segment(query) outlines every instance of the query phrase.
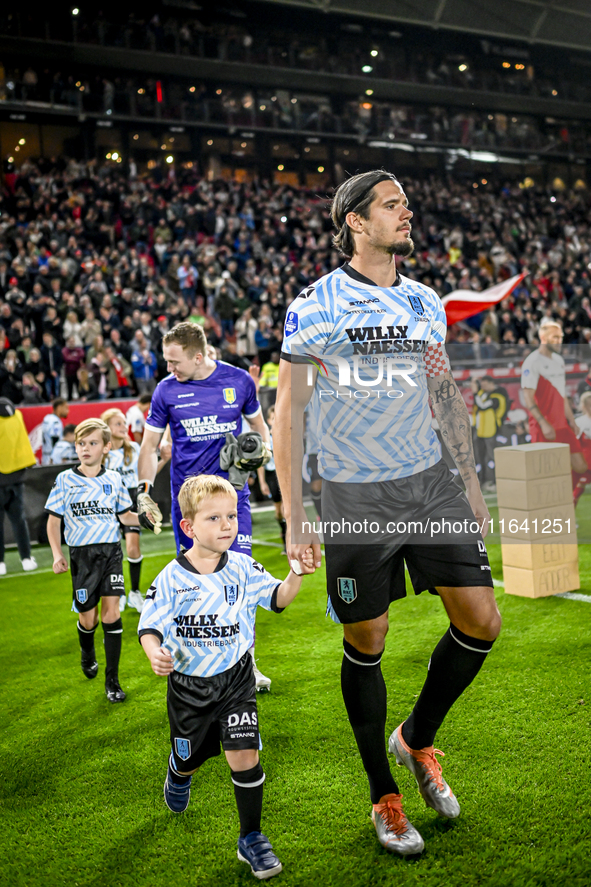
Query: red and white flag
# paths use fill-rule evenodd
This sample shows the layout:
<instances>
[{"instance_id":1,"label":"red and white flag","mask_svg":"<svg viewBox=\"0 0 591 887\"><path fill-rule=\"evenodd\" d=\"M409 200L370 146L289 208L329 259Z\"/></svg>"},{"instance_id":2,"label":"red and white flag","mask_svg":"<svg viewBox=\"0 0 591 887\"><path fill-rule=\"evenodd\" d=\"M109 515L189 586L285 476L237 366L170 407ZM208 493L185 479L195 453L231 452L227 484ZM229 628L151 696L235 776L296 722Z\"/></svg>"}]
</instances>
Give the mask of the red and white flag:
<instances>
[{"instance_id":1,"label":"red and white flag","mask_svg":"<svg viewBox=\"0 0 591 887\"><path fill-rule=\"evenodd\" d=\"M441 300L446 312L448 326L473 316L498 303L508 296L527 275L526 273L521 273L491 287L483 291L461 290L452 291Z\"/></svg>"}]
</instances>

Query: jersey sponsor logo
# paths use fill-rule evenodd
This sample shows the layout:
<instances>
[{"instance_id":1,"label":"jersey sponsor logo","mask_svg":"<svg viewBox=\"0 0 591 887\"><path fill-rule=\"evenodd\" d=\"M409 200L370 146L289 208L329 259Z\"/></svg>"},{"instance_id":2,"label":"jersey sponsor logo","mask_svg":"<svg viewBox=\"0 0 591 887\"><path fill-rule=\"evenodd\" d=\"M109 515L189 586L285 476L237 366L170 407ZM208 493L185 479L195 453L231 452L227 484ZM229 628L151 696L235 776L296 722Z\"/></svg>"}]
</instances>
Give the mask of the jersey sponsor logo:
<instances>
[{"instance_id":1,"label":"jersey sponsor logo","mask_svg":"<svg viewBox=\"0 0 591 887\"><path fill-rule=\"evenodd\" d=\"M238 586L234 585L224 585L224 590L226 601L229 606L233 605L237 602L238 596Z\"/></svg>"},{"instance_id":2,"label":"jersey sponsor logo","mask_svg":"<svg viewBox=\"0 0 591 887\"><path fill-rule=\"evenodd\" d=\"M124 578L123 574L110 574L110 579L111 585L118 586L124 584Z\"/></svg>"},{"instance_id":3,"label":"jersey sponsor logo","mask_svg":"<svg viewBox=\"0 0 591 887\"><path fill-rule=\"evenodd\" d=\"M176 617L172 620L176 623L175 637L203 639L212 638L225 638L237 636L240 632L240 622L230 625L217 625L218 614L184 614Z\"/></svg>"},{"instance_id":4,"label":"jersey sponsor logo","mask_svg":"<svg viewBox=\"0 0 591 887\"><path fill-rule=\"evenodd\" d=\"M190 740L183 738L175 737L175 750L177 757L184 761L189 759L191 755L191 744Z\"/></svg>"},{"instance_id":5,"label":"jersey sponsor logo","mask_svg":"<svg viewBox=\"0 0 591 887\"><path fill-rule=\"evenodd\" d=\"M285 332L286 336L290 336L297 332L299 327L299 320L298 315L294 312L288 312L287 317L285 323Z\"/></svg>"},{"instance_id":6,"label":"jersey sponsor logo","mask_svg":"<svg viewBox=\"0 0 591 887\"><path fill-rule=\"evenodd\" d=\"M338 595L345 603L349 604L355 601L357 597L356 580L351 578L346 578L340 577L337 579Z\"/></svg>"},{"instance_id":7,"label":"jersey sponsor logo","mask_svg":"<svg viewBox=\"0 0 591 887\"><path fill-rule=\"evenodd\" d=\"M99 500L91 500L87 502L70 503L70 507L72 512L73 517L79 518L82 517L102 515L112 515L114 512L112 508L99 506Z\"/></svg>"},{"instance_id":8,"label":"jersey sponsor logo","mask_svg":"<svg viewBox=\"0 0 591 887\"><path fill-rule=\"evenodd\" d=\"M194 393L192 392L190 393L182 394L178 394L177 397L179 399L191 397L194 397Z\"/></svg>"},{"instance_id":9,"label":"jersey sponsor logo","mask_svg":"<svg viewBox=\"0 0 591 887\"><path fill-rule=\"evenodd\" d=\"M236 392L235 388L231 387L223 389L223 397L227 404L233 404L236 400Z\"/></svg>"},{"instance_id":10,"label":"jersey sponsor logo","mask_svg":"<svg viewBox=\"0 0 591 887\"><path fill-rule=\"evenodd\" d=\"M477 544L478 544L478 549L481 556L486 556L487 552L485 544L483 541L479 540Z\"/></svg>"},{"instance_id":11,"label":"jersey sponsor logo","mask_svg":"<svg viewBox=\"0 0 591 887\"><path fill-rule=\"evenodd\" d=\"M87 602L88 598L88 592L86 588L80 588L75 592L78 603L83 604Z\"/></svg>"},{"instance_id":12,"label":"jersey sponsor logo","mask_svg":"<svg viewBox=\"0 0 591 887\"><path fill-rule=\"evenodd\" d=\"M181 424L190 438L199 439L205 439L209 437L220 437L230 431L234 431L237 426L236 421L222 422L217 422L218 416L216 415L206 416L180 420Z\"/></svg>"},{"instance_id":13,"label":"jersey sponsor logo","mask_svg":"<svg viewBox=\"0 0 591 887\"><path fill-rule=\"evenodd\" d=\"M238 545L239 544L252 544L252 536L248 534L246 534L238 533L237 538Z\"/></svg>"},{"instance_id":14,"label":"jersey sponsor logo","mask_svg":"<svg viewBox=\"0 0 591 887\"><path fill-rule=\"evenodd\" d=\"M424 315L425 311L422 303L420 297L410 294L407 296L412 309L416 314L420 315Z\"/></svg>"}]
</instances>

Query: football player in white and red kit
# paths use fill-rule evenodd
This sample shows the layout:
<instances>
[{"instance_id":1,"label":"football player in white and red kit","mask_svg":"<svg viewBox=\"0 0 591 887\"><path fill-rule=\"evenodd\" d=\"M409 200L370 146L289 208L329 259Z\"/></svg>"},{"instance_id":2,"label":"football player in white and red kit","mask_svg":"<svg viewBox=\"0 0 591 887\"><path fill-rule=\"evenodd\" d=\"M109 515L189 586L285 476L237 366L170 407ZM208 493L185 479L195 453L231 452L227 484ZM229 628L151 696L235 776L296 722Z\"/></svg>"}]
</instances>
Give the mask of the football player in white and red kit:
<instances>
[{"instance_id":1,"label":"football player in white and red kit","mask_svg":"<svg viewBox=\"0 0 591 887\"><path fill-rule=\"evenodd\" d=\"M523 390L525 405L530 414L529 427L532 442L556 442L567 443L570 447L573 482L573 496L575 504L582 493L588 480L588 468L577 436L579 433L570 404L566 395L565 363L560 354L563 338L563 331L560 323L546 318L541 324L539 331L540 347L529 355L522 364L521 385Z\"/></svg>"}]
</instances>

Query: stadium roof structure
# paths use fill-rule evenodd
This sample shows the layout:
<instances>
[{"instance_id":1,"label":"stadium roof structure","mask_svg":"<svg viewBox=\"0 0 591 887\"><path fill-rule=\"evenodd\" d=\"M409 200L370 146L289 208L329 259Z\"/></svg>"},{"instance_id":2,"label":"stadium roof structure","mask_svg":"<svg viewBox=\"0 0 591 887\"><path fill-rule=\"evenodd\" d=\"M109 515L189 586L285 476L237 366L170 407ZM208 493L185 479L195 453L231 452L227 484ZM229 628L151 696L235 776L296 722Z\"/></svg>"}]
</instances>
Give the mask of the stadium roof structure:
<instances>
[{"instance_id":1,"label":"stadium roof structure","mask_svg":"<svg viewBox=\"0 0 591 887\"><path fill-rule=\"evenodd\" d=\"M361 0L269 0L264 0L270 3L380 20L394 24L409 24L469 33L485 37L491 37L564 47L587 51L591 50L591 0L497 0Z\"/></svg>"}]
</instances>

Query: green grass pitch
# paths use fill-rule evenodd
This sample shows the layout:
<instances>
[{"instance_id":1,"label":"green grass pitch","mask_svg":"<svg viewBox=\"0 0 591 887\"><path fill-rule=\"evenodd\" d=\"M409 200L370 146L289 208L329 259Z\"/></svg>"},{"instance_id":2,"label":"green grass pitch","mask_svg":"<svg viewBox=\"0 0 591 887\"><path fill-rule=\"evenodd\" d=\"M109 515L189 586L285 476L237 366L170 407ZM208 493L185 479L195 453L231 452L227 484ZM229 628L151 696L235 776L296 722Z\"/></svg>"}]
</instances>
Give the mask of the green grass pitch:
<instances>
[{"instance_id":1,"label":"green grass pitch","mask_svg":"<svg viewBox=\"0 0 591 887\"><path fill-rule=\"evenodd\" d=\"M408 772L394 766L409 817L425 838L426 849L421 858L404 861L379 847L371 821L366 781L340 696L341 630L325 618L324 572L306 581L298 599L282 616L258 611L257 654L261 670L272 678L272 692L258 697L264 747L262 759L267 775L263 825L285 867L274 883L288 887L408 887L547 887L588 887L591 883L591 830L589 813L591 605L552 597L534 601L505 595L501 586L495 588L504 623L503 633L478 678L455 706L438 734L437 745L445 751L444 773L462 804L462 816L448 825L425 807ZM0 886L15 887L230 887L256 883L248 867L235 859L238 824L227 764L222 757L208 762L194 779L189 811L178 817L168 811L161 796L169 748L165 707L166 682L152 673L136 638L138 613L125 611L121 682L129 697L123 705L110 705L103 694L104 657L97 643L100 673L94 682L81 674L69 576L52 575L49 549L37 549L40 572L23 575L15 552L7 554L8 576L0 580L2 605L2 652ZM425 594L393 604L383 668L388 690L388 732L408 714L424 680L429 654L448 625L437 599ZM287 574L272 514L255 515L256 556L279 578ZM158 538L143 534L143 590L173 555L171 531ZM580 547L582 591L591 594L591 553ZM495 579L502 579L499 545L489 547Z\"/></svg>"}]
</instances>

